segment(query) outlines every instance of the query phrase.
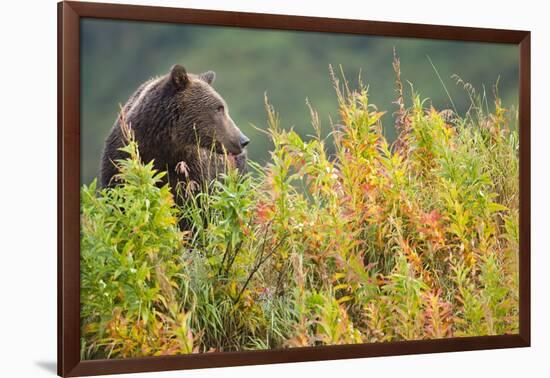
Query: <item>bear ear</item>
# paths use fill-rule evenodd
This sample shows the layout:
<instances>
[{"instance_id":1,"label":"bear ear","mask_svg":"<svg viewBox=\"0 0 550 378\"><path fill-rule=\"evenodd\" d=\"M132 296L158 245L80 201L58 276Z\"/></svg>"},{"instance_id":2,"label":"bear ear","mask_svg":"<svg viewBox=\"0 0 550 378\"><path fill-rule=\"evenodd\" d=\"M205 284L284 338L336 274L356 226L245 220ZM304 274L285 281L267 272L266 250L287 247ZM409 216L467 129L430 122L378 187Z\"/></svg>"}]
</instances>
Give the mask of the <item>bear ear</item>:
<instances>
[{"instance_id":1,"label":"bear ear","mask_svg":"<svg viewBox=\"0 0 550 378\"><path fill-rule=\"evenodd\" d=\"M216 77L216 75L214 71L206 71L208 72L201 73L199 76L200 79L211 85L212 85Z\"/></svg>"},{"instance_id":2,"label":"bear ear","mask_svg":"<svg viewBox=\"0 0 550 378\"><path fill-rule=\"evenodd\" d=\"M182 89L185 87L189 80L187 73L184 67L178 64L176 64L171 68L170 77L172 82L177 89Z\"/></svg>"}]
</instances>

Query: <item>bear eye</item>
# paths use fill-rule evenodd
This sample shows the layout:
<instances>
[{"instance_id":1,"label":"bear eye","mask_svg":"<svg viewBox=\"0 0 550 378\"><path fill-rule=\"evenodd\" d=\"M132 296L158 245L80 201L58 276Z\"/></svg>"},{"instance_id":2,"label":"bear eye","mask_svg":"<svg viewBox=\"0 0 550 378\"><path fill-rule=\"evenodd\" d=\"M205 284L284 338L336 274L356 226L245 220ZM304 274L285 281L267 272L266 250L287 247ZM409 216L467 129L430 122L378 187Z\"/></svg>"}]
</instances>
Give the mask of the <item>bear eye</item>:
<instances>
[{"instance_id":1,"label":"bear eye","mask_svg":"<svg viewBox=\"0 0 550 378\"><path fill-rule=\"evenodd\" d=\"M223 105L221 105L217 107L216 111L222 113L226 110L225 109Z\"/></svg>"}]
</instances>

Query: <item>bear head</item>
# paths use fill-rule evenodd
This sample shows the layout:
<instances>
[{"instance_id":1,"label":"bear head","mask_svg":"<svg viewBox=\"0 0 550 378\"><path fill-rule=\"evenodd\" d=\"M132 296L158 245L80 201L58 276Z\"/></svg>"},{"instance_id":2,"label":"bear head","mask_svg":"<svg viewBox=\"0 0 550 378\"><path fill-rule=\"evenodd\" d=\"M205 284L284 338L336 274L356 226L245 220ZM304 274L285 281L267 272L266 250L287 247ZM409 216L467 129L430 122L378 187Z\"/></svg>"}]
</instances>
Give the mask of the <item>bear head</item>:
<instances>
[{"instance_id":1,"label":"bear head","mask_svg":"<svg viewBox=\"0 0 550 378\"><path fill-rule=\"evenodd\" d=\"M172 121L170 133L174 149L196 146L212 151L218 154L226 154L231 157L235 157L243 153L250 140L247 136L242 133L230 116L227 104L212 86L215 79L215 73L210 71L197 75L188 73L182 65L174 65L169 73L165 78L165 89L169 94L169 104Z\"/></svg>"}]
</instances>

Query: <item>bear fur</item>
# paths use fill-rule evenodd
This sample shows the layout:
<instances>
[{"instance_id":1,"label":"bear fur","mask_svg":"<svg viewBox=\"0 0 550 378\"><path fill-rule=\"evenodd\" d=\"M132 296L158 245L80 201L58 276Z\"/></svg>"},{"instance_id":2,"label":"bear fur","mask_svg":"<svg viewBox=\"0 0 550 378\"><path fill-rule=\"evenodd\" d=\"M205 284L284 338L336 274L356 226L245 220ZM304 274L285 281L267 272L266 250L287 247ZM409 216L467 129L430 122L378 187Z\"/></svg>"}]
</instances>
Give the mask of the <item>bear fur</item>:
<instances>
[{"instance_id":1,"label":"bear fur","mask_svg":"<svg viewBox=\"0 0 550 378\"><path fill-rule=\"evenodd\" d=\"M227 104L212 86L216 74L210 71L197 75L189 73L180 65L174 65L167 75L151 79L142 84L127 101L106 140L102 157L100 171L100 186L105 187L116 185L117 166L116 161L127 157L126 153L119 150L127 143L121 126L122 118L131 129L137 142L142 160L147 163L153 160L155 169L167 172L164 183L168 182L177 202L182 203L182 188L200 189L226 171L228 166L236 166L240 172L246 171L246 146L250 141L239 129L229 115Z\"/></svg>"}]
</instances>

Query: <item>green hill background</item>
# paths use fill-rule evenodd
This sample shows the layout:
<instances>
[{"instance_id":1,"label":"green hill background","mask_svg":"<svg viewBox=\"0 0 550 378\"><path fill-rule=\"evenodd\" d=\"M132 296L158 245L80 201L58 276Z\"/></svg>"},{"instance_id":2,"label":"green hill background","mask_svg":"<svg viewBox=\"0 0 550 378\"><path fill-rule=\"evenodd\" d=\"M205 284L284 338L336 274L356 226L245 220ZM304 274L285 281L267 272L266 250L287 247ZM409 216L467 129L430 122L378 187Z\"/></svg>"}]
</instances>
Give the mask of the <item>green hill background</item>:
<instances>
[{"instance_id":1,"label":"green hill background","mask_svg":"<svg viewBox=\"0 0 550 378\"><path fill-rule=\"evenodd\" d=\"M513 45L460 42L287 31L243 29L239 28L83 19L81 27L81 183L87 184L97 176L103 143L113 124L119 108L142 82L153 76L165 74L175 62L184 65L189 72L198 73L212 69L218 74L214 87L227 101L232 118L250 139L249 157L263 164L269 157L270 143L267 137L252 126L266 128L266 118L263 101L265 92L279 113L284 127L294 127L302 137L312 133L309 113L304 101L307 97L320 115L325 136L330 132L330 117L337 121L336 100L328 75L328 65L342 66L350 83L355 85L360 71L364 82L368 84L371 102L387 112L383 119L389 139L393 138L392 117L394 76L392 67L393 47L397 49L401 62L402 80L412 82L423 97L429 97L437 109L452 108L448 98L427 57L431 58L449 91L459 112L467 111L468 95L449 77L456 73L479 89L492 93L492 86L500 76L499 91L505 106L516 106L518 97L518 48Z\"/></svg>"}]
</instances>

